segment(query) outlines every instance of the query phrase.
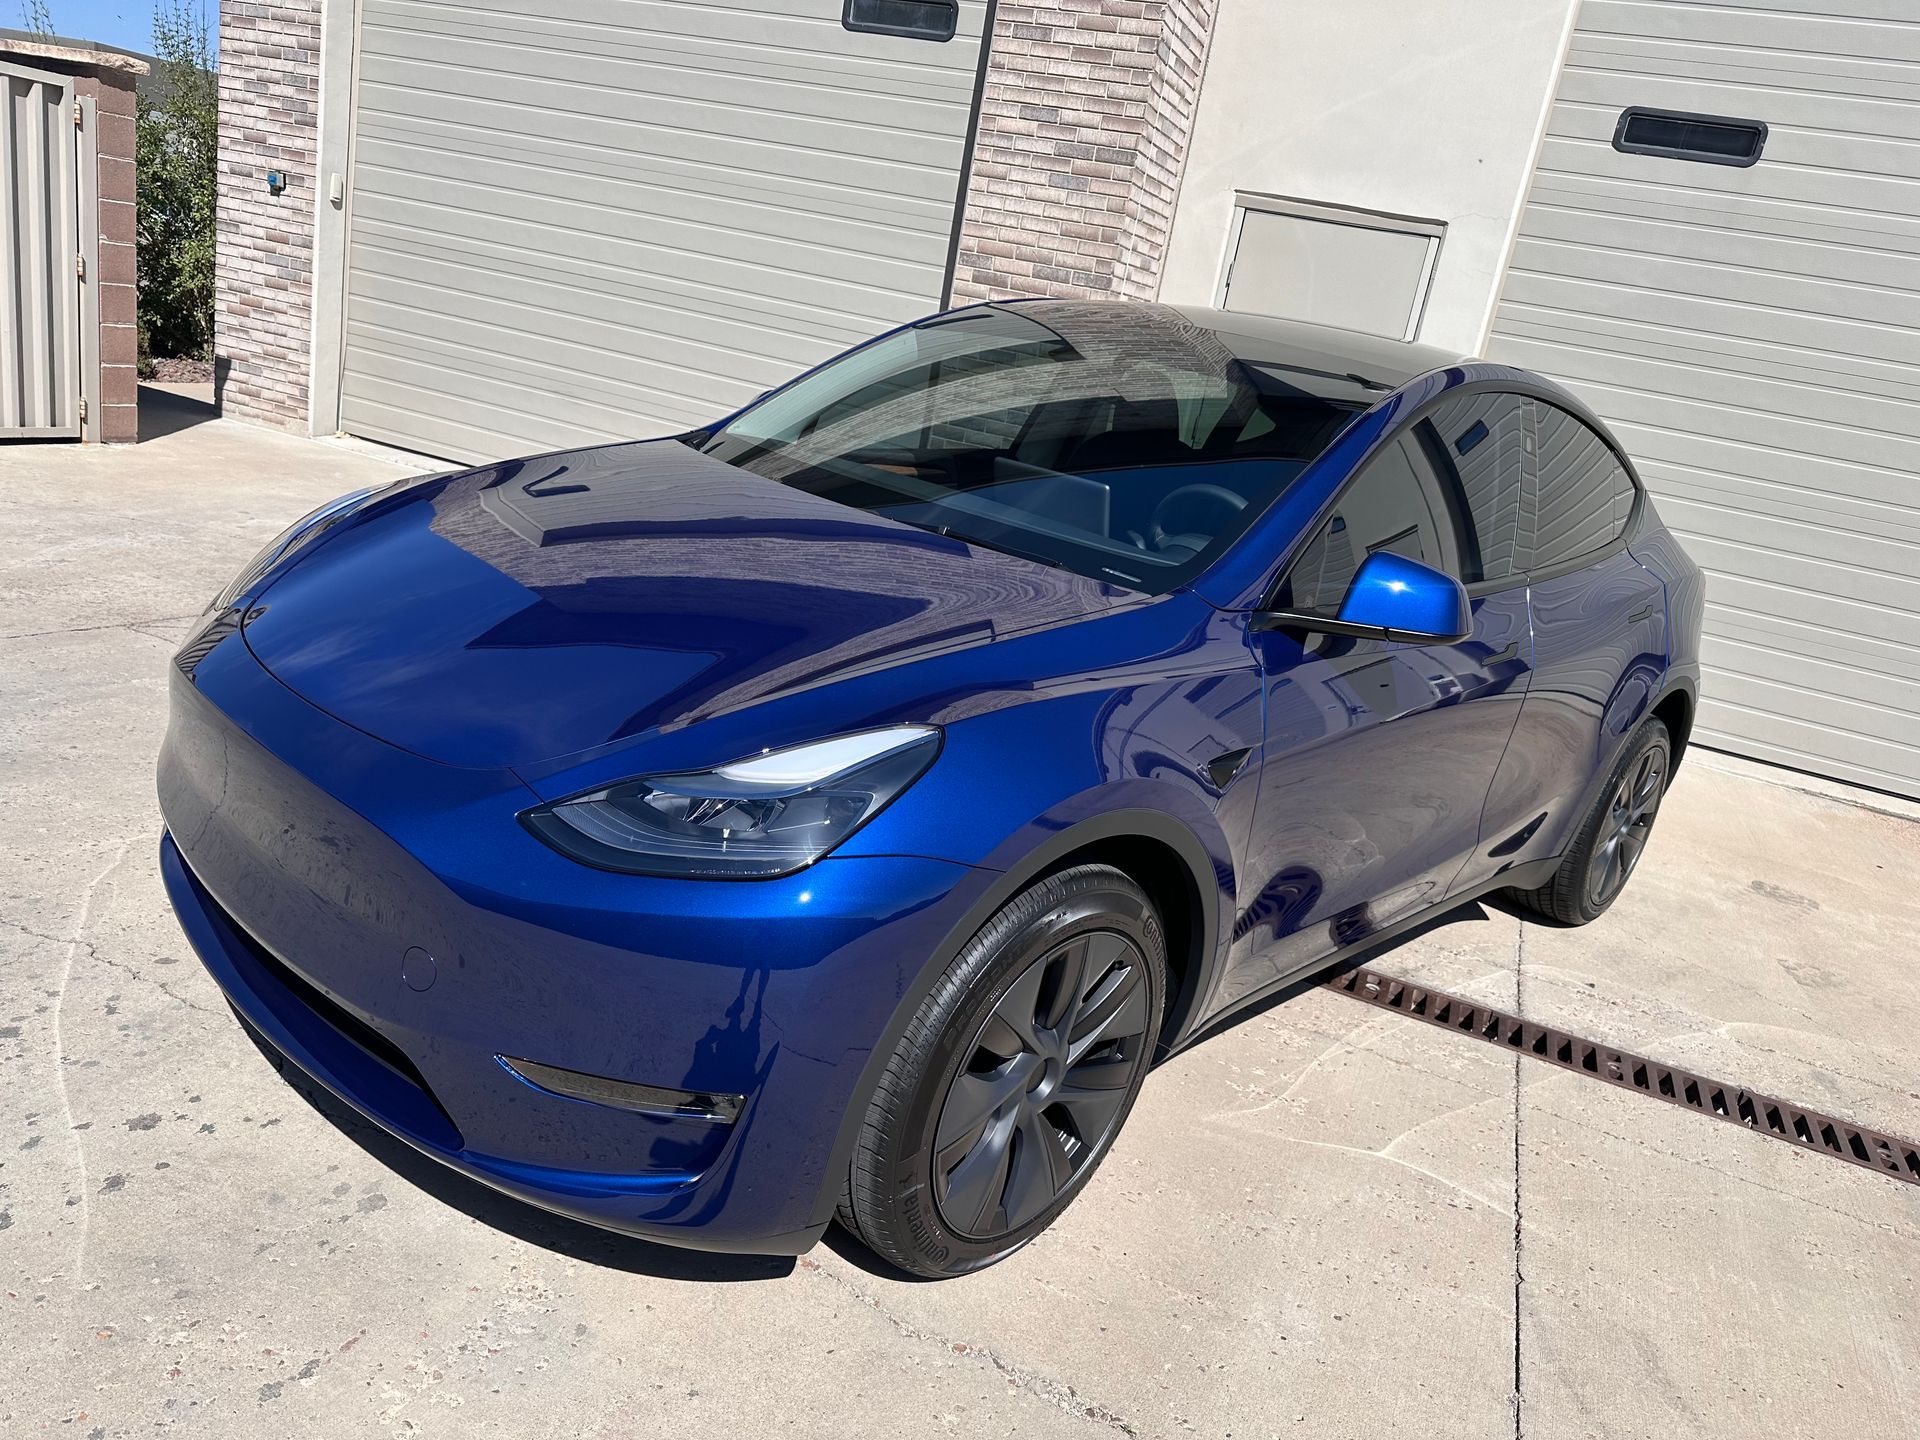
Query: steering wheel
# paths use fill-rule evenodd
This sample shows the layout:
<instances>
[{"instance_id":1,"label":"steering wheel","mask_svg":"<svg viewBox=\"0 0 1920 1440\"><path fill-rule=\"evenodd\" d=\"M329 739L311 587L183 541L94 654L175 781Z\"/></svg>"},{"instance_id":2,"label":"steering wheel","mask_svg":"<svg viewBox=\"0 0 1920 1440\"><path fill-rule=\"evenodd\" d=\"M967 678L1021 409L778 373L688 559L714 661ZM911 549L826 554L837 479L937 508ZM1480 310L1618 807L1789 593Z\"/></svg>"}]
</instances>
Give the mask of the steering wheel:
<instances>
[{"instance_id":1,"label":"steering wheel","mask_svg":"<svg viewBox=\"0 0 1920 1440\"><path fill-rule=\"evenodd\" d=\"M1248 502L1243 496L1222 486L1202 483L1178 487L1164 496L1155 507L1148 528L1148 540L1154 549L1164 553L1173 550L1184 550L1188 556L1198 553L1245 508Z\"/></svg>"}]
</instances>

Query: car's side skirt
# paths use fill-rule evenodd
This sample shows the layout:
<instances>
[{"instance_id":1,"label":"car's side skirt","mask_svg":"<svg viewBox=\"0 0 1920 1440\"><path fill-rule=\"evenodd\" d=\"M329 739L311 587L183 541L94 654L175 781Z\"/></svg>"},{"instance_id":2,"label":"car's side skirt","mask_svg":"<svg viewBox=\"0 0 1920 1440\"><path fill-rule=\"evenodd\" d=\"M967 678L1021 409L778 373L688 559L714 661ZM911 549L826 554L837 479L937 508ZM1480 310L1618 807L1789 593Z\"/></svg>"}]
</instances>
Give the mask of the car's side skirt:
<instances>
[{"instance_id":1,"label":"car's side skirt","mask_svg":"<svg viewBox=\"0 0 1920 1440\"><path fill-rule=\"evenodd\" d=\"M1228 1028L1246 1012L1292 990L1303 989L1326 972L1365 957L1401 939L1446 914L1491 893L1512 888L1530 890L1545 884L1559 868L1561 857L1553 856L1516 865L1500 872L1474 886L1409 915L1356 942L1302 964L1253 991L1207 1019L1171 1046L1162 1060Z\"/></svg>"}]
</instances>

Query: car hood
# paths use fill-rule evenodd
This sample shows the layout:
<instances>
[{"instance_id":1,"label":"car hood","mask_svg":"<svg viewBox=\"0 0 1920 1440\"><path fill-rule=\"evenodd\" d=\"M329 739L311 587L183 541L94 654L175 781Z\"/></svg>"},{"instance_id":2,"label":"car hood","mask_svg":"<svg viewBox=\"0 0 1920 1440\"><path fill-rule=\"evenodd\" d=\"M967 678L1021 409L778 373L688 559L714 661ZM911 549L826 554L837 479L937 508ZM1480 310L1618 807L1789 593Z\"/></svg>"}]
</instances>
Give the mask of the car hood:
<instances>
[{"instance_id":1,"label":"car hood","mask_svg":"<svg viewBox=\"0 0 1920 1440\"><path fill-rule=\"evenodd\" d=\"M248 609L243 635L260 662L293 691L357 729L443 763L480 768L528 766L737 710L777 696L1048 626L1141 599L1127 590L853 510L714 460L673 439L519 459L429 482L375 502L298 555Z\"/></svg>"}]
</instances>

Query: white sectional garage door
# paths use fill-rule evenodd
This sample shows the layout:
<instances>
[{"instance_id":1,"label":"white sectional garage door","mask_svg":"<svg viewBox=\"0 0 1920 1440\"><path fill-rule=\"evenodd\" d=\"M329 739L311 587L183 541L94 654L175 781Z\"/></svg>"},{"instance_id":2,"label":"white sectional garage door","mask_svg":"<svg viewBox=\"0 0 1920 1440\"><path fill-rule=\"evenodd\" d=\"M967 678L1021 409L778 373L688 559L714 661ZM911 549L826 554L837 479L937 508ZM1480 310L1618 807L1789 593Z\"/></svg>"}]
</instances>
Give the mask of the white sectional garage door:
<instances>
[{"instance_id":1,"label":"white sectional garage door","mask_svg":"<svg viewBox=\"0 0 1920 1440\"><path fill-rule=\"evenodd\" d=\"M357 58L341 399L343 430L461 461L696 427L848 345L940 305L980 51L985 0L961 0L956 37L944 43L843 29L840 0L362 0ZM940 11L938 3L905 7L914 16Z\"/></svg>"},{"instance_id":2,"label":"white sectional garage door","mask_svg":"<svg viewBox=\"0 0 1920 1440\"><path fill-rule=\"evenodd\" d=\"M1656 494L1662 514L1710 575L1699 739L1714 746L1907 795L1920 795L1920 7L1912 0L1716 0L1585 0L1557 94L1489 347L1490 355L1564 379L1614 424ZM1634 105L1766 122L1763 157L1749 168L1617 151L1611 142L1623 110Z\"/></svg>"}]
</instances>

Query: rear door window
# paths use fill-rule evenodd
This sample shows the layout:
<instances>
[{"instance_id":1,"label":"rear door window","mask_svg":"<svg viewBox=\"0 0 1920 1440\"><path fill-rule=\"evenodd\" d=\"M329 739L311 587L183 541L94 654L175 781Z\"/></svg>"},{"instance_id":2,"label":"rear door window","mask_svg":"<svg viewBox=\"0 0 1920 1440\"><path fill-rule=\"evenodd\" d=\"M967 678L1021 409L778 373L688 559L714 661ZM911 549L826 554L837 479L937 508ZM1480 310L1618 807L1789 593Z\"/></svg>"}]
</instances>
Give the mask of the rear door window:
<instances>
[{"instance_id":1,"label":"rear door window","mask_svg":"<svg viewBox=\"0 0 1920 1440\"><path fill-rule=\"evenodd\" d=\"M1408 432L1375 456L1349 485L1289 571L1276 608L1323 618L1335 618L1354 576L1368 555L1385 550L1460 578L1473 546L1468 519L1436 472L1418 436Z\"/></svg>"},{"instance_id":2,"label":"rear door window","mask_svg":"<svg viewBox=\"0 0 1920 1440\"><path fill-rule=\"evenodd\" d=\"M1524 398L1506 392L1481 392L1445 401L1413 427L1456 507L1467 514L1469 543L1463 551L1458 579L1469 585L1517 580L1524 574L1530 537L1522 531L1524 477L1533 440Z\"/></svg>"},{"instance_id":3,"label":"rear door window","mask_svg":"<svg viewBox=\"0 0 1920 1440\"><path fill-rule=\"evenodd\" d=\"M1534 572L1551 571L1606 548L1624 532L1636 493L1632 480L1611 447L1580 419L1548 403L1531 399L1537 460L1533 510L1535 536L1528 568Z\"/></svg>"}]
</instances>

